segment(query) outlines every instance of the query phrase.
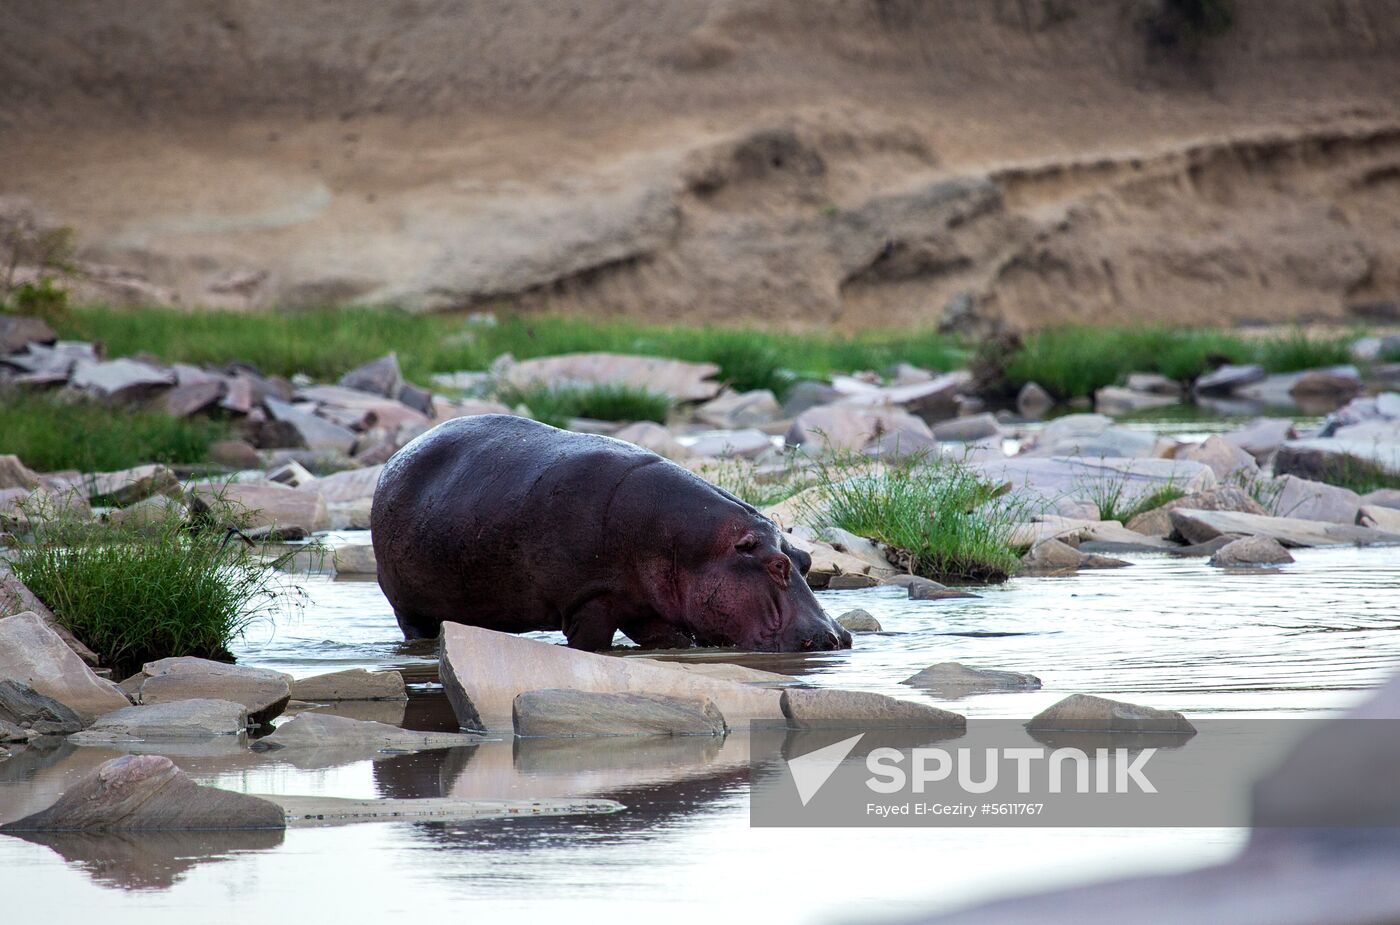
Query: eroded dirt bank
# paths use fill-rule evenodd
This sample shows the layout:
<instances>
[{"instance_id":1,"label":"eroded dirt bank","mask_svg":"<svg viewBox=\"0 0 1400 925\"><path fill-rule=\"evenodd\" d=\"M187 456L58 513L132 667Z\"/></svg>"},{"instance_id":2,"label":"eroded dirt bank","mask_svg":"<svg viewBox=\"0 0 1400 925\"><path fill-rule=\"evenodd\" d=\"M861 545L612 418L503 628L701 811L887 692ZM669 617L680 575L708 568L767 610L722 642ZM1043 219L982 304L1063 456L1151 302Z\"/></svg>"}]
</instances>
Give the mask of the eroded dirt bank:
<instances>
[{"instance_id":1,"label":"eroded dirt bank","mask_svg":"<svg viewBox=\"0 0 1400 925\"><path fill-rule=\"evenodd\" d=\"M84 298L244 306L388 300L428 309L493 305L693 320L744 320L847 327L999 319L1021 328L1068 320L1209 323L1382 317L1400 294L1400 1L1234 0L1232 25L1211 35L1163 13L1169 3L1060 0L823 0L682 0L447 4L415 2L7 2L0 3L0 208L35 208L48 223L73 226L93 274L77 288Z\"/></svg>"}]
</instances>

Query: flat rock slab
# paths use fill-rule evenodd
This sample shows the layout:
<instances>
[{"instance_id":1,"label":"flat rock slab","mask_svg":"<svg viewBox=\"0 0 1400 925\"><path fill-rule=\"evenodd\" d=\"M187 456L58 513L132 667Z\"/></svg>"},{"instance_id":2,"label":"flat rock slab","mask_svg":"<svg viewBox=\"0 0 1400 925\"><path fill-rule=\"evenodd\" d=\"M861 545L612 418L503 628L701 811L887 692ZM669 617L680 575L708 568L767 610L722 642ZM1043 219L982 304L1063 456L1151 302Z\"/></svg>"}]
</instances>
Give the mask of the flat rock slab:
<instances>
[{"instance_id":1,"label":"flat rock slab","mask_svg":"<svg viewBox=\"0 0 1400 925\"><path fill-rule=\"evenodd\" d=\"M1038 714L1025 725L1032 732L1155 733L1178 735L1195 733L1195 729L1181 713L1121 702L1090 695L1076 694L1058 702Z\"/></svg>"},{"instance_id":2,"label":"flat rock slab","mask_svg":"<svg viewBox=\"0 0 1400 925\"><path fill-rule=\"evenodd\" d=\"M673 669L687 671L700 676L717 680L729 681L763 687L780 687L798 685L802 683L797 677L723 662L709 662L686 660L665 660L650 658L637 658L629 656L629 660L635 660Z\"/></svg>"},{"instance_id":3,"label":"flat rock slab","mask_svg":"<svg viewBox=\"0 0 1400 925\"><path fill-rule=\"evenodd\" d=\"M480 738L472 735L408 730L382 723L355 719L318 712L306 712L280 724L272 734L259 739L251 746L257 750L272 750L286 748L370 748L378 750L389 749L407 751L474 745L480 742Z\"/></svg>"},{"instance_id":4,"label":"flat rock slab","mask_svg":"<svg viewBox=\"0 0 1400 925\"><path fill-rule=\"evenodd\" d=\"M163 659L143 665L142 671L147 677L140 687L139 699L142 704L159 704L202 697L208 697L236 702L246 707L251 723L263 724L280 715L290 698L291 676L267 669L236 665L192 657L175 657Z\"/></svg>"},{"instance_id":5,"label":"flat rock slab","mask_svg":"<svg viewBox=\"0 0 1400 925\"><path fill-rule=\"evenodd\" d=\"M377 575L377 561L372 544L350 544L334 548L332 555L332 563L337 575L373 576Z\"/></svg>"},{"instance_id":6,"label":"flat rock slab","mask_svg":"<svg viewBox=\"0 0 1400 925\"><path fill-rule=\"evenodd\" d=\"M357 439L355 432L309 412L301 409L290 403L267 397L265 404L273 419L286 424L293 428L304 447L314 450L333 450L349 454Z\"/></svg>"},{"instance_id":7,"label":"flat rock slab","mask_svg":"<svg viewBox=\"0 0 1400 925\"><path fill-rule=\"evenodd\" d=\"M1268 512L1244 489L1230 484L1206 491L1183 496L1135 516L1126 525L1127 529L1159 539L1166 539L1175 532L1170 519L1170 512L1177 509L1210 510L1224 510L1268 516Z\"/></svg>"},{"instance_id":8,"label":"flat rock slab","mask_svg":"<svg viewBox=\"0 0 1400 925\"><path fill-rule=\"evenodd\" d=\"M408 821L467 822L479 820L610 813L622 810L625 806L612 800L572 800L564 799L493 801L452 798L397 799L370 800L277 794L259 796L263 800L276 804L284 812L287 825L298 828L349 824L363 822Z\"/></svg>"},{"instance_id":9,"label":"flat rock slab","mask_svg":"<svg viewBox=\"0 0 1400 925\"><path fill-rule=\"evenodd\" d=\"M0 619L0 679L10 679L66 706L87 722L109 712L129 706L129 702L115 684L97 677L42 617L32 611Z\"/></svg>"},{"instance_id":10,"label":"flat rock slab","mask_svg":"<svg viewBox=\"0 0 1400 925\"><path fill-rule=\"evenodd\" d=\"M846 724L881 727L905 727L939 729L960 732L966 729L966 719L962 715L921 704L869 692L828 689L791 689L782 693L782 712L789 724L797 727Z\"/></svg>"},{"instance_id":11,"label":"flat rock slab","mask_svg":"<svg viewBox=\"0 0 1400 925\"><path fill-rule=\"evenodd\" d=\"M1387 545L1400 543L1400 535L1364 527L1280 517L1274 517L1227 511L1204 511L1184 508L1170 511L1173 528L1192 544L1203 544L1223 534L1238 534L1244 536L1267 536L1288 547L1307 547L1341 545Z\"/></svg>"},{"instance_id":12,"label":"flat rock slab","mask_svg":"<svg viewBox=\"0 0 1400 925\"><path fill-rule=\"evenodd\" d=\"M286 828L285 810L266 799L196 784L167 757L155 755L130 755L112 759L70 787L52 806L0 828L2 832L197 831Z\"/></svg>"},{"instance_id":13,"label":"flat rock slab","mask_svg":"<svg viewBox=\"0 0 1400 925\"><path fill-rule=\"evenodd\" d=\"M516 697L513 709L515 734L522 737L677 735L722 736L728 731L724 719L712 701L683 699L652 694L584 692L576 690L552 689L525 692Z\"/></svg>"},{"instance_id":14,"label":"flat rock slab","mask_svg":"<svg viewBox=\"0 0 1400 925\"><path fill-rule=\"evenodd\" d=\"M69 742L80 745L106 745L116 743L236 735L244 732L249 723L247 709L242 704L226 700L199 698L149 705L129 706L101 716L87 729L70 737Z\"/></svg>"},{"instance_id":15,"label":"flat rock slab","mask_svg":"<svg viewBox=\"0 0 1400 925\"><path fill-rule=\"evenodd\" d=\"M296 680L291 685L291 697L296 700L313 702L360 701L371 700L404 700L407 696L402 674L396 671L373 672L363 669L350 669Z\"/></svg>"},{"instance_id":16,"label":"flat rock slab","mask_svg":"<svg viewBox=\"0 0 1400 925\"><path fill-rule=\"evenodd\" d=\"M1291 563L1295 561L1283 546L1272 538L1260 536L1251 536L1235 540L1225 545L1210 558L1209 565L1220 567L1235 567L1268 566Z\"/></svg>"},{"instance_id":17,"label":"flat rock slab","mask_svg":"<svg viewBox=\"0 0 1400 925\"><path fill-rule=\"evenodd\" d=\"M731 727L743 727L752 719L781 719L780 693L746 684L703 677L692 671L680 671L641 660L589 653L513 635L449 622L442 626L440 671L444 688L463 729L512 730L515 697L528 690L564 688L605 693L649 693L681 698L712 700Z\"/></svg>"},{"instance_id":18,"label":"flat rock slab","mask_svg":"<svg viewBox=\"0 0 1400 925\"><path fill-rule=\"evenodd\" d=\"M119 471L91 473L82 476L81 485L89 500L105 499L118 506L125 506L155 495L177 490L180 481L168 467L156 463Z\"/></svg>"},{"instance_id":19,"label":"flat rock slab","mask_svg":"<svg viewBox=\"0 0 1400 925\"><path fill-rule=\"evenodd\" d=\"M1185 460L1084 456L1039 458L1023 456L1003 460L970 463L973 470L994 483L1011 482L1015 496L1051 509L1064 499L1092 500L1096 484L1109 483L1122 486L1121 502L1128 504L1169 484L1188 493L1216 488L1217 480L1213 471L1202 463Z\"/></svg>"},{"instance_id":20,"label":"flat rock slab","mask_svg":"<svg viewBox=\"0 0 1400 925\"><path fill-rule=\"evenodd\" d=\"M947 696L962 696L970 694L987 692L1037 690L1043 686L1041 680L1033 675L1017 672L975 668L955 662L944 662L927 667L900 683Z\"/></svg>"},{"instance_id":21,"label":"flat rock slab","mask_svg":"<svg viewBox=\"0 0 1400 925\"><path fill-rule=\"evenodd\" d=\"M217 503L220 499L241 509L247 514L248 526L253 529L261 528L280 529L307 534L326 529L329 524L329 511L325 500L316 488L296 489L271 483L260 485L235 483L224 486L201 486L194 489L191 495L206 503Z\"/></svg>"}]
</instances>

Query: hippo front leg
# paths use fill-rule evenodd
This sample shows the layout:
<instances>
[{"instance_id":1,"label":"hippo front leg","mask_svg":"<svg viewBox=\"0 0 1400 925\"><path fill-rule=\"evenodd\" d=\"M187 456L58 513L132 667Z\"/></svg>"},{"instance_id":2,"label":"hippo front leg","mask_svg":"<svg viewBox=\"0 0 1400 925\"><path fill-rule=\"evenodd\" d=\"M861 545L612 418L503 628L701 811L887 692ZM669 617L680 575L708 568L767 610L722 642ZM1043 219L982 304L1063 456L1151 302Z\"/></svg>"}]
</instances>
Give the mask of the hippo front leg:
<instances>
[{"instance_id":1,"label":"hippo front leg","mask_svg":"<svg viewBox=\"0 0 1400 925\"><path fill-rule=\"evenodd\" d=\"M616 608L609 595L601 595L589 599L574 607L564 615L561 628L567 639L569 647L586 651L604 651L611 648L613 638L621 623Z\"/></svg>"},{"instance_id":2,"label":"hippo front leg","mask_svg":"<svg viewBox=\"0 0 1400 925\"><path fill-rule=\"evenodd\" d=\"M620 626L621 631L643 649L681 649L695 647L695 642L691 637L673 625L656 616L649 616L625 622Z\"/></svg>"}]
</instances>

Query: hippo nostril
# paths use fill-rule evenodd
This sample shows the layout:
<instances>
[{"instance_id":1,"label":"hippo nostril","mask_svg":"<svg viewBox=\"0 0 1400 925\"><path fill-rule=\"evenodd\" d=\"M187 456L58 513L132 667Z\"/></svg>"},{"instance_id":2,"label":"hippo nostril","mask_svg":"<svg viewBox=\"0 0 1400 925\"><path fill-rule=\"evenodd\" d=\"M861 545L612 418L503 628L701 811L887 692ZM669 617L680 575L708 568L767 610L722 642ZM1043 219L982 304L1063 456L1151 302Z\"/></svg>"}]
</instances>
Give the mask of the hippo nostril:
<instances>
[{"instance_id":1,"label":"hippo nostril","mask_svg":"<svg viewBox=\"0 0 1400 925\"><path fill-rule=\"evenodd\" d=\"M809 638L803 640L801 643L802 650L807 651L812 649L815 643L815 639Z\"/></svg>"}]
</instances>

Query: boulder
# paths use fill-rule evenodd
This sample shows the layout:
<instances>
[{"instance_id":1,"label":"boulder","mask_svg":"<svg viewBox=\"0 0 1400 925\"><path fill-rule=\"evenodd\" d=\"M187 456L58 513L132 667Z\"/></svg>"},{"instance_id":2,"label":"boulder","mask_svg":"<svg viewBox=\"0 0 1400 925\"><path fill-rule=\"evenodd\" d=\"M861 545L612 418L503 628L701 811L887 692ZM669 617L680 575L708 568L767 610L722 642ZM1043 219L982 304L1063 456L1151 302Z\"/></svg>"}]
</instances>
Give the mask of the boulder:
<instances>
[{"instance_id":1,"label":"boulder","mask_svg":"<svg viewBox=\"0 0 1400 925\"><path fill-rule=\"evenodd\" d=\"M720 371L717 365L710 363L694 363L671 359L610 353L574 353L526 360L493 364L492 371L501 383L520 389L540 386L553 387L575 385L609 384L629 386L661 393L683 402L706 401L719 393L720 384L710 379Z\"/></svg>"},{"instance_id":2,"label":"boulder","mask_svg":"<svg viewBox=\"0 0 1400 925\"><path fill-rule=\"evenodd\" d=\"M75 711L52 698L39 693L29 686L10 679L0 679L0 722L28 726L38 735L67 735L78 731L82 728L83 720Z\"/></svg>"},{"instance_id":3,"label":"boulder","mask_svg":"<svg viewBox=\"0 0 1400 925\"><path fill-rule=\"evenodd\" d=\"M317 478L314 484L315 490L329 503L345 503L371 499L383 469L381 464L336 472Z\"/></svg>"},{"instance_id":4,"label":"boulder","mask_svg":"<svg viewBox=\"0 0 1400 925\"><path fill-rule=\"evenodd\" d=\"M1075 414L1058 418L1048 424L1036 435L1032 444L1022 451L1022 456L1030 457L1137 458L1152 457L1157 441L1153 434L1114 425L1111 419L1101 414Z\"/></svg>"},{"instance_id":5,"label":"boulder","mask_svg":"<svg viewBox=\"0 0 1400 925\"><path fill-rule=\"evenodd\" d=\"M927 441L932 439L932 432L924 421L905 411L891 408L870 408L833 405L809 409L796 417L786 437L788 445L803 445L811 451L832 452L860 450L873 440L887 435L893 438L906 437L915 440Z\"/></svg>"},{"instance_id":6,"label":"boulder","mask_svg":"<svg viewBox=\"0 0 1400 925\"><path fill-rule=\"evenodd\" d=\"M304 487L317 481L317 477L313 475L298 462L294 460L290 460L269 470L266 476L267 481L293 488Z\"/></svg>"},{"instance_id":7,"label":"boulder","mask_svg":"<svg viewBox=\"0 0 1400 925\"><path fill-rule=\"evenodd\" d=\"M1400 477L1400 439L1321 437L1288 441L1278 448L1274 464L1275 473L1279 475L1289 474L1316 481L1343 481L1351 473L1368 470L1395 477Z\"/></svg>"},{"instance_id":8,"label":"boulder","mask_svg":"<svg viewBox=\"0 0 1400 925\"><path fill-rule=\"evenodd\" d=\"M1361 496L1363 501L1366 505L1400 509L1400 489L1378 489Z\"/></svg>"},{"instance_id":9,"label":"boulder","mask_svg":"<svg viewBox=\"0 0 1400 925\"><path fill-rule=\"evenodd\" d=\"M1281 516L1300 519L1345 524L1356 524L1361 502L1360 496L1350 490L1285 474L1275 481L1277 491L1272 500L1273 509Z\"/></svg>"},{"instance_id":10,"label":"boulder","mask_svg":"<svg viewBox=\"0 0 1400 925\"><path fill-rule=\"evenodd\" d=\"M356 436L354 432L292 404L269 397L263 401L273 421L286 426L296 437L295 443L288 444L314 450L329 450L348 454L356 443Z\"/></svg>"},{"instance_id":11,"label":"boulder","mask_svg":"<svg viewBox=\"0 0 1400 925\"><path fill-rule=\"evenodd\" d=\"M16 455L0 455L0 489L21 489L32 490L40 487L41 482L37 474L25 466Z\"/></svg>"},{"instance_id":12,"label":"boulder","mask_svg":"<svg viewBox=\"0 0 1400 925\"><path fill-rule=\"evenodd\" d=\"M1237 567L1274 565L1290 563L1296 560L1275 539L1262 536L1249 536L1228 543L1215 553L1209 561L1210 565L1220 567Z\"/></svg>"},{"instance_id":13,"label":"boulder","mask_svg":"<svg viewBox=\"0 0 1400 925\"><path fill-rule=\"evenodd\" d=\"M377 564L372 544L350 544L333 548L332 563L337 575L367 576L372 577L377 575Z\"/></svg>"},{"instance_id":14,"label":"boulder","mask_svg":"<svg viewBox=\"0 0 1400 925\"><path fill-rule=\"evenodd\" d=\"M837 623L852 633L877 633L882 631L882 627L875 617L863 609L855 609L842 614L835 619Z\"/></svg>"},{"instance_id":15,"label":"boulder","mask_svg":"<svg viewBox=\"0 0 1400 925\"><path fill-rule=\"evenodd\" d=\"M1033 675L1009 671L974 668L957 662L943 662L928 667L901 682L914 687L932 691L942 696L955 697L977 693L1011 691L1038 690L1043 686L1041 680Z\"/></svg>"},{"instance_id":16,"label":"boulder","mask_svg":"<svg viewBox=\"0 0 1400 925\"><path fill-rule=\"evenodd\" d=\"M1025 725L1031 732L1085 732L1194 734L1195 729L1180 712L1152 708L1084 694L1076 694L1062 700L1040 712Z\"/></svg>"},{"instance_id":17,"label":"boulder","mask_svg":"<svg viewBox=\"0 0 1400 925\"><path fill-rule=\"evenodd\" d=\"M773 449L773 438L762 431L755 429L712 431L700 435L691 442L689 449L695 455L705 457L741 457L751 459L756 458Z\"/></svg>"},{"instance_id":18,"label":"boulder","mask_svg":"<svg viewBox=\"0 0 1400 925\"><path fill-rule=\"evenodd\" d=\"M1257 462L1264 463L1284 442L1297 436L1292 420L1284 418L1257 418L1242 428L1220 435L1221 439L1242 449L1254 457Z\"/></svg>"},{"instance_id":19,"label":"boulder","mask_svg":"<svg viewBox=\"0 0 1400 925\"><path fill-rule=\"evenodd\" d=\"M372 502L369 498L355 501L327 504L328 516L328 529L335 531L344 530L370 530L370 519L372 511Z\"/></svg>"},{"instance_id":20,"label":"boulder","mask_svg":"<svg viewBox=\"0 0 1400 925\"><path fill-rule=\"evenodd\" d=\"M1219 480L1223 482L1240 472L1246 477L1259 474L1258 464L1252 455L1238 446L1213 434L1200 444L1189 444L1179 447L1174 458L1199 462L1209 467Z\"/></svg>"},{"instance_id":21,"label":"boulder","mask_svg":"<svg viewBox=\"0 0 1400 925\"><path fill-rule=\"evenodd\" d=\"M781 410L781 417L792 418L811 408L834 403L843 397L842 393L827 383L808 380L804 380L796 383L789 389Z\"/></svg>"},{"instance_id":22,"label":"boulder","mask_svg":"<svg viewBox=\"0 0 1400 925\"><path fill-rule=\"evenodd\" d=\"M247 709L240 703L215 698L193 698L160 703L124 707L98 717L87 729L70 737L69 741L77 745L108 745L153 740L198 738L239 735L245 731L249 722Z\"/></svg>"},{"instance_id":23,"label":"boulder","mask_svg":"<svg viewBox=\"0 0 1400 925\"><path fill-rule=\"evenodd\" d=\"M1180 404L1180 397L1168 394L1160 394L1113 386L1097 389L1094 394L1094 408L1096 413L1113 416L1117 416Z\"/></svg>"},{"instance_id":24,"label":"boulder","mask_svg":"<svg viewBox=\"0 0 1400 925\"><path fill-rule=\"evenodd\" d=\"M679 443L668 429L661 425L653 422L635 422L621 429L612 435L616 439L635 444L673 461L680 461L692 458L696 455L691 449Z\"/></svg>"},{"instance_id":25,"label":"boulder","mask_svg":"<svg viewBox=\"0 0 1400 925\"><path fill-rule=\"evenodd\" d=\"M282 673L262 668L234 665L188 656L167 658L143 665L142 670L147 676L140 689L139 699L142 704L163 704L200 697L207 697L239 703L247 709L250 721L255 724L266 723L280 715L290 698L291 677Z\"/></svg>"},{"instance_id":26,"label":"boulder","mask_svg":"<svg viewBox=\"0 0 1400 925\"><path fill-rule=\"evenodd\" d=\"M1400 534L1400 508L1377 505L1363 505L1359 509L1357 519L1358 525L1392 533Z\"/></svg>"},{"instance_id":27,"label":"boulder","mask_svg":"<svg viewBox=\"0 0 1400 925\"><path fill-rule=\"evenodd\" d=\"M49 608L14 575L8 562L0 558L0 617L8 617L32 611L76 654L86 663L93 666L99 665L101 660L90 648L74 637L70 631L59 623Z\"/></svg>"},{"instance_id":28,"label":"boulder","mask_svg":"<svg viewBox=\"0 0 1400 925\"><path fill-rule=\"evenodd\" d=\"M780 687L796 685L801 683L798 679L791 676L729 663L686 660L663 661L656 659L628 656L628 658L642 661L676 670L692 672L700 676L718 680L731 681L763 687Z\"/></svg>"},{"instance_id":29,"label":"boulder","mask_svg":"<svg viewBox=\"0 0 1400 925\"><path fill-rule=\"evenodd\" d=\"M147 398L174 386L175 378L172 372L131 359L123 358L104 362L81 360L75 363L69 382L72 387L104 398L121 401L129 401Z\"/></svg>"},{"instance_id":30,"label":"boulder","mask_svg":"<svg viewBox=\"0 0 1400 925\"><path fill-rule=\"evenodd\" d=\"M395 352L390 352L384 356L356 367L343 375L338 382L341 387L374 394L395 400L404 384L403 378Z\"/></svg>"},{"instance_id":31,"label":"boulder","mask_svg":"<svg viewBox=\"0 0 1400 925\"><path fill-rule=\"evenodd\" d=\"M88 499L95 502L101 500L117 506L126 506L157 494L162 494L178 490L180 481L167 466L156 464L149 464L119 471L92 473L83 476L82 485Z\"/></svg>"},{"instance_id":32,"label":"boulder","mask_svg":"<svg viewBox=\"0 0 1400 925\"><path fill-rule=\"evenodd\" d=\"M513 722L516 735L524 737L677 735L723 736L727 731L724 717L709 699L696 700L641 693L605 693L564 689L545 689L523 692L514 699Z\"/></svg>"},{"instance_id":33,"label":"boulder","mask_svg":"<svg viewBox=\"0 0 1400 925\"><path fill-rule=\"evenodd\" d=\"M97 717L128 705L127 699L115 685L95 675L84 662L40 616L32 611L0 619L0 680L14 681L62 704L78 714L84 722L90 722Z\"/></svg>"},{"instance_id":34,"label":"boulder","mask_svg":"<svg viewBox=\"0 0 1400 925\"><path fill-rule=\"evenodd\" d=\"M716 680L636 660L579 651L533 639L447 622L442 627L440 670L443 686L462 728L504 730L511 729L514 698L525 691L556 688L608 693L647 693L693 700L710 699L732 727L743 727L754 718L775 719L782 716L777 692L728 681Z\"/></svg>"},{"instance_id":35,"label":"boulder","mask_svg":"<svg viewBox=\"0 0 1400 925\"><path fill-rule=\"evenodd\" d=\"M932 428L933 437L938 441L969 442L1002 435L1001 427L995 416L989 412L956 418L936 423Z\"/></svg>"},{"instance_id":36,"label":"boulder","mask_svg":"<svg viewBox=\"0 0 1400 925\"><path fill-rule=\"evenodd\" d=\"M795 727L849 724L864 727L911 727L961 732L966 729L966 719L961 715L922 704L868 692L831 689L807 689L797 688L783 691L781 703L783 716Z\"/></svg>"},{"instance_id":37,"label":"boulder","mask_svg":"<svg viewBox=\"0 0 1400 925\"><path fill-rule=\"evenodd\" d=\"M41 318L7 312L0 312L0 357L24 351L30 344L52 344L57 340L57 336L48 323Z\"/></svg>"},{"instance_id":38,"label":"boulder","mask_svg":"<svg viewBox=\"0 0 1400 925\"><path fill-rule=\"evenodd\" d=\"M1358 395L1362 387L1360 380L1354 373L1350 375L1326 370L1311 370L1300 375L1289 389L1289 394L1300 402L1310 399L1324 399L1339 405Z\"/></svg>"},{"instance_id":39,"label":"boulder","mask_svg":"<svg viewBox=\"0 0 1400 925\"><path fill-rule=\"evenodd\" d=\"M226 387L222 380L213 380L179 385L167 391L158 399L156 407L173 417L184 418L206 410L218 403L224 395Z\"/></svg>"},{"instance_id":40,"label":"boulder","mask_svg":"<svg viewBox=\"0 0 1400 925\"><path fill-rule=\"evenodd\" d=\"M811 568L806 578L810 587L814 589L826 589L836 577L854 575L871 579L871 584L878 584L878 579L868 574L872 567L869 563L850 555L836 551L829 543L806 538L795 532L788 534L788 542L812 556ZM861 583L858 587L866 587L871 585Z\"/></svg>"},{"instance_id":41,"label":"boulder","mask_svg":"<svg viewBox=\"0 0 1400 925\"><path fill-rule=\"evenodd\" d=\"M829 576L824 586L826 590L859 590L879 586L879 577L868 573L842 573Z\"/></svg>"},{"instance_id":42,"label":"boulder","mask_svg":"<svg viewBox=\"0 0 1400 925\"><path fill-rule=\"evenodd\" d=\"M1127 505L1163 487L1171 486L1189 494L1215 488L1219 482L1209 467L1194 461L1150 458L1029 458L1024 455L1002 460L969 463L968 468L994 484L1011 483L1014 497L1039 508L1052 508L1068 499L1090 502L1107 482L1120 491L1120 503Z\"/></svg>"},{"instance_id":43,"label":"boulder","mask_svg":"<svg viewBox=\"0 0 1400 925\"><path fill-rule=\"evenodd\" d=\"M1184 391L1179 382L1159 373L1135 372L1129 374L1126 378L1125 383L1128 389L1137 392L1162 396L1181 397Z\"/></svg>"},{"instance_id":44,"label":"boulder","mask_svg":"<svg viewBox=\"0 0 1400 925\"><path fill-rule=\"evenodd\" d=\"M727 391L695 409L695 416L699 421L720 429L737 429L757 426L773 422L781 416L782 410L773 393L765 389L740 393Z\"/></svg>"},{"instance_id":45,"label":"boulder","mask_svg":"<svg viewBox=\"0 0 1400 925\"><path fill-rule=\"evenodd\" d=\"M1125 561L1100 555L1086 554L1058 539L1051 538L1037 544L1021 558L1023 571L1029 574L1042 575L1068 574L1083 569L1115 568L1131 565Z\"/></svg>"},{"instance_id":46,"label":"boulder","mask_svg":"<svg viewBox=\"0 0 1400 925\"><path fill-rule=\"evenodd\" d=\"M959 411L959 398L971 385L971 374L964 369L939 375L927 381L886 387L873 386L861 383L840 400L841 406L875 408L900 408L925 420L937 420L956 416ZM832 382L840 388L839 377Z\"/></svg>"},{"instance_id":47,"label":"boulder","mask_svg":"<svg viewBox=\"0 0 1400 925\"><path fill-rule=\"evenodd\" d=\"M245 515L248 528L278 531L283 530L307 534L326 529L329 524L329 512L318 486L310 489L295 489L270 483L261 485L233 483L219 486L207 485L194 487L191 493L193 498L206 504L215 503L220 499L235 506Z\"/></svg>"},{"instance_id":48,"label":"boulder","mask_svg":"<svg viewBox=\"0 0 1400 925\"><path fill-rule=\"evenodd\" d=\"M296 395L300 401L312 403L315 407L315 414L343 427L357 431L367 430L373 426L393 435L409 427L426 429L429 423L427 414L401 400L339 386L320 385L301 388ZM409 395L408 386L399 395Z\"/></svg>"},{"instance_id":49,"label":"boulder","mask_svg":"<svg viewBox=\"0 0 1400 925\"><path fill-rule=\"evenodd\" d=\"M830 544L837 551L854 557L869 565L868 573L879 576L894 572L894 567L874 542L837 527L824 527L818 533L819 539Z\"/></svg>"},{"instance_id":50,"label":"boulder","mask_svg":"<svg viewBox=\"0 0 1400 925\"><path fill-rule=\"evenodd\" d=\"M890 585L910 589L920 586L936 589L946 589L945 585L927 578L907 573L899 573L882 579L880 583L884 585Z\"/></svg>"},{"instance_id":51,"label":"boulder","mask_svg":"<svg viewBox=\"0 0 1400 925\"><path fill-rule=\"evenodd\" d=\"M1032 419L1042 418L1054 408L1055 403L1054 399L1045 389L1035 382L1027 382L1022 387L1017 395L1016 406L1018 413L1024 417Z\"/></svg>"},{"instance_id":52,"label":"boulder","mask_svg":"<svg viewBox=\"0 0 1400 925\"><path fill-rule=\"evenodd\" d=\"M1170 518L1170 511L1180 508L1203 510L1221 510L1266 515L1267 511L1244 489L1231 485L1225 485L1206 491L1189 494L1137 515L1128 521L1126 527L1132 531L1154 537L1165 538L1172 536L1175 531Z\"/></svg>"},{"instance_id":53,"label":"boulder","mask_svg":"<svg viewBox=\"0 0 1400 925\"><path fill-rule=\"evenodd\" d=\"M908 587L908 596L910 600L918 600L923 601L953 599L967 599L981 597L978 595L960 590L939 586L934 587L937 583L931 582L927 584L913 584Z\"/></svg>"},{"instance_id":54,"label":"boulder","mask_svg":"<svg viewBox=\"0 0 1400 925\"><path fill-rule=\"evenodd\" d=\"M239 470L255 469L261 467L262 461L255 447L243 440L233 439L218 441L211 444L209 450L209 460L220 465Z\"/></svg>"},{"instance_id":55,"label":"boulder","mask_svg":"<svg viewBox=\"0 0 1400 925\"><path fill-rule=\"evenodd\" d=\"M315 703L320 702L397 700L406 699L406 689L402 674L396 671L373 671L357 668L322 674L293 681L291 688L291 697L296 700Z\"/></svg>"},{"instance_id":56,"label":"boulder","mask_svg":"<svg viewBox=\"0 0 1400 925\"><path fill-rule=\"evenodd\" d=\"M1341 545L1386 545L1400 543L1400 535L1358 526L1224 511L1204 511L1181 508L1170 512L1173 528L1190 544L1202 544L1225 534L1269 537L1288 547L1307 547Z\"/></svg>"},{"instance_id":57,"label":"boulder","mask_svg":"<svg viewBox=\"0 0 1400 925\"><path fill-rule=\"evenodd\" d=\"M379 722L356 719L313 711L301 713L281 723L272 734L256 740L252 745L253 750L263 751L288 748L303 749L390 750L401 751L445 748L479 744L479 737L457 733L431 732L409 730Z\"/></svg>"},{"instance_id":58,"label":"boulder","mask_svg":"<svg viewBox=\"0 0 1400 925\"><path fill-rule=\"evenodd\" d=\"M1240 387L1261 381L1266 378L1267 373L1262 366L1252 364L1240 365L1226 364L1196 379L1193 387L1196 394L1221 396L1230 394Z\"/></svg>"},{"instance_id":59,"label":"boulder","mask_svg":"<svg viewBox=\"0 0 1400 925\"><path fill-rule=\"evenodd\" d=\"M262 798L196 784L167 757L155 755L128 755L112 759L69 787L56 803L46 809L1 827L5 833L35 832L209 831L243 829L283 829L287 823L284 810L278 805Z\"/></svg>"}]
</instances>

